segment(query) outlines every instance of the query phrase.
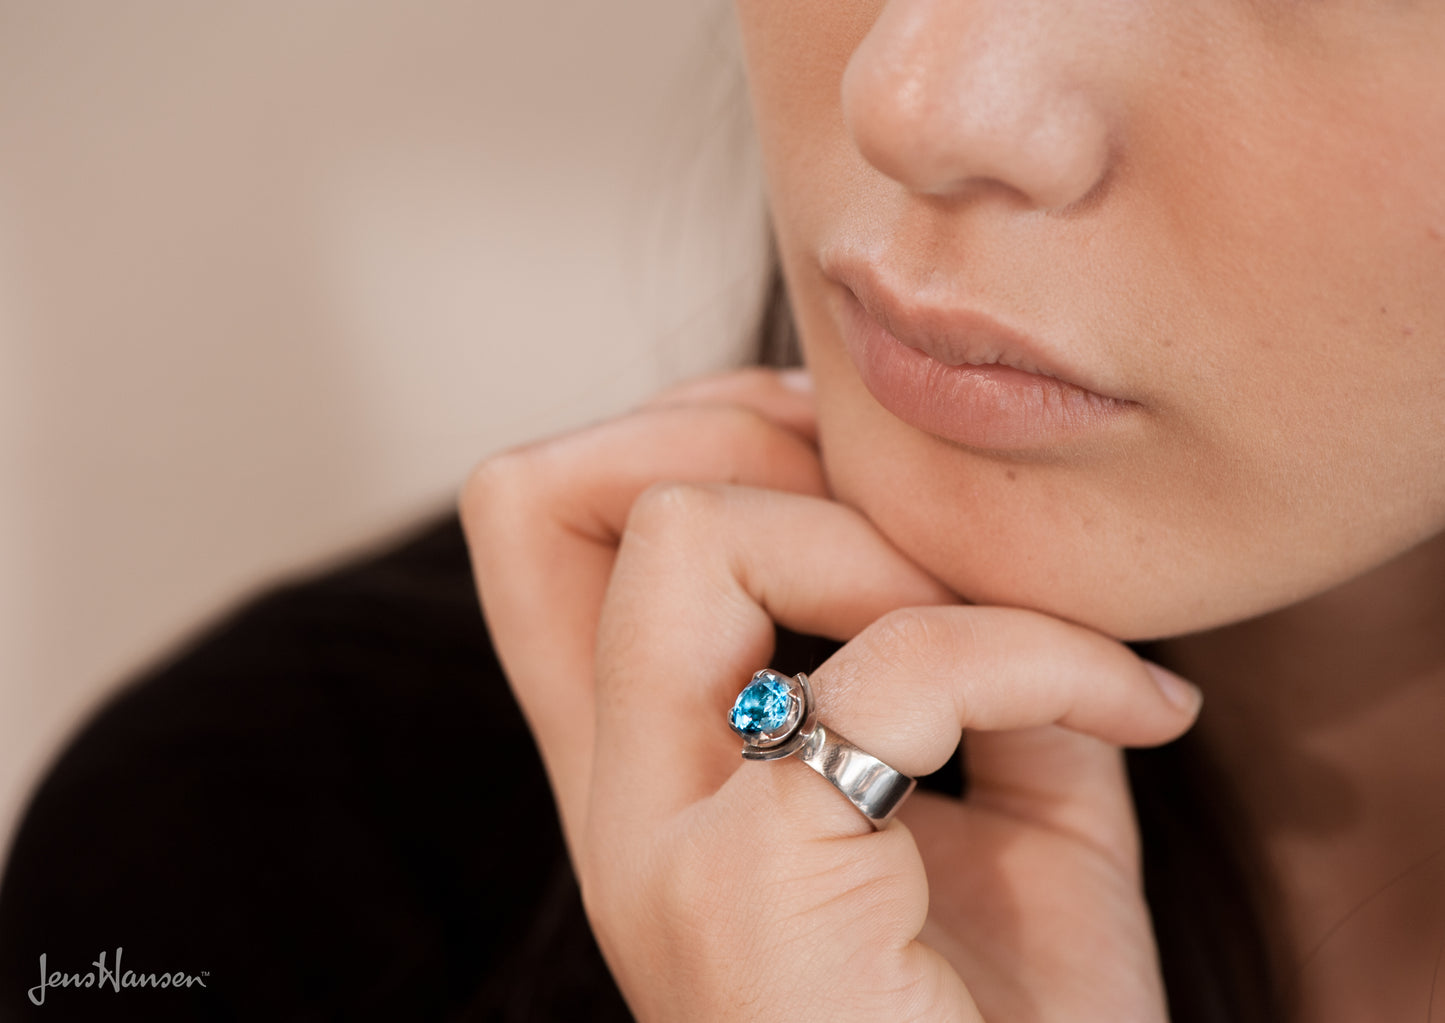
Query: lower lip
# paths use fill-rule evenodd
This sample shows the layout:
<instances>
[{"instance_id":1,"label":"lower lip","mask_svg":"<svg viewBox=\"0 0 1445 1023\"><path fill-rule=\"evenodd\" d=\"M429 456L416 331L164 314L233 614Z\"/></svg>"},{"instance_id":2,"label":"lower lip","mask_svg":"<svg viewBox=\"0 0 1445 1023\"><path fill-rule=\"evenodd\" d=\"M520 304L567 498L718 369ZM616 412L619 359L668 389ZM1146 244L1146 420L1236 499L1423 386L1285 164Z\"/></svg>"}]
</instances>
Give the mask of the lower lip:
<instances>
[{"instance_id":1,"label":"lower lip","mask_svg":"<svg viewBox=\"0 0 1445 1023\"><path fill-rule=\"evenodd\" d=\"M843 291L846 307L841 318L845 343L867 389L884 408L911 426L949 441L978 449L1019 450L1056 446L1114 424L1135 406L1133 402L1107 397L1057 379L1001 365L948 365L905 345L865 312L852 293Z\"/></svg>"}]
</instances>

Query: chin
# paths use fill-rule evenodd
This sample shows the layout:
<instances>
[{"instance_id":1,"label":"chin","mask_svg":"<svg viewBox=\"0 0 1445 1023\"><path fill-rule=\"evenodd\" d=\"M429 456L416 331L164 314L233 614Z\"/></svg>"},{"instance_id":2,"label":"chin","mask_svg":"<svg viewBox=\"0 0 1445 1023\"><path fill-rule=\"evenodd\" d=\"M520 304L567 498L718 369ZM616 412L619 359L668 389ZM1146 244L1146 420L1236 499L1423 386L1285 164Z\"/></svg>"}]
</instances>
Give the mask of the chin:
<instances>
[{"instance_id":1,"label":"chin","mask_svg":"<svg viewBox=\"0 0 1445 1023\"><path fill-rule=\"evenodd\" d=\"M1303 473L1287 451L1257 450L1247 458L1226 444L1203 445L1160 428L1089 444L1062 445L1025 452L979 450L941 439L898 421L870 400L844 360L814 358L820 444L830 486L835 498L861 512L900 551L969 603L1032 609L1125 641L1148 641L1192 634L1252 619L1332 594L1362 579L1390 580L1398 592L1413 592L1424 584L1413 576L1445 573L1445 486L1425 500L1392 475L1389 460L1311 460ZM1379 494L1411 494L1410 500L1381 500Z\"/></svg>"},{"instance_id":2,"label":"chin","mask_svg":"<svg viewBox=\"0 0 1445 1023\"><path fill-rule=\"evenodd\" d=\"M1445 531L1419 536L1385 540L1377 532L1349 543L1339 535L1310 542L1307 523L1283 521L1299 531L1270 532L1267 519L1221 524L1183 514L1161 500L1098 499L1099 492L1041 472L1031 485L1025 470L987 463L948 478L932 472L912 474L896 459L883 468L858 464L829 468L836 498L862 513L900 551L970 604L1025 608L1078 624L1124 642L1146 642L1203 632L1358 591L1383 615L1398 602L1388 595L1408 588L1409 576L1445 572Z\"/></svg>"},{"instance_id":3,"label":"chin","mask_svg":"<svg viewBox=\"0 0 1445 1023\"><path fill-rule=\"evenodd\" d=\"M1258 540L1253 546L1233 542L1197 518L1171 518L1177 509L1157 499L1150 501L1146 489L1124 489L1068 467L1025 465L977 456L951 458L950 472L927 459L891 457L833 459L827 467L835 498L863 514L899 550L968 603L1025 608L1076 623L1122 641L1147 641L1195 633L1252 617L1301 601L1339 578L1299 561L1290 548Z\"/></svg>"}]
</instances>

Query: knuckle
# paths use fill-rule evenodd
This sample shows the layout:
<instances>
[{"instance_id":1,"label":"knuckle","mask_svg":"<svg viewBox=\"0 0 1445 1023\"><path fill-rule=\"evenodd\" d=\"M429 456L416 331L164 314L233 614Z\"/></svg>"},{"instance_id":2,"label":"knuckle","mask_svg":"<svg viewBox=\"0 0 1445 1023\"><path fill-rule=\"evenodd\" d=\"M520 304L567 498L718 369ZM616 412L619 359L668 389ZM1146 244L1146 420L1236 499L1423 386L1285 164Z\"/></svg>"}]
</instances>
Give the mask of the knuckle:
<instances>
[{"instance_id":1,"label":"knuckle","mask_svg":"<svg viewBox=\"0 0 1445 1023\"><path fill-rule=\"evenodd\" d=\"M473 467L464 482L458 496L458 508L464 522L475 525L484 525L491 521L497 509L506 504L515 502L526 489L527 476L524 456L514 452L505 452L485 459Z\"/></svg>"},{"instance_id":2,"label":"knuckle","mask_svg":"<svg viewBox=\"0 0 1445 1023\"><path fill-rule=\"evenodd\" d=\"M557 472L555 449L562 439L554 438L504 450L486 457L472 468L458 493L457 504L463 523L469 528L483 528L494 524L504 526L515 524L516 513L526 513L545 500Z\"/></svg>"},{"instance_id":3,"label":"knuckle","mask_svg":"<svg viewBox=\"0 0 1445 1023\"><path fill-rule=\"evenodd\" d=\"M916 662L920 651L936 648L945 638L941 635L944 631L932 609L909 607L889 611L866 628L867 644L873 655L890 666L900 667Z\"/></svg>"},{"instance_id":4,"label":"knuckle","mask_svg":"<svg viewBox=\"0 0 1445 1023\"><path fill-rule=\"evenodd\" d=\"M971 668L978 663L978 632L971 607L906 607L888 612L872 623L853 641L859 646L859 658L846 662L845 681L848 687L859 692L873 691L879 673L893 675L937 703L940 713L951 701L951 713L917 720L919 743L948 741L949 748L957 739L956 727L973 720L978 689Z\"/></svg>"},{"instance_id":5,"label":"knuckle","mask_svg":"<svg viewBox=\"0 0 1445 1023\"><path fill-rule=\"evenodd\" d=\"M639 538L654 544L683 543L712 527L726 499L722 489L715 485L669 481L660 481L645 488L634 501L629 511L624 537Z\"/></svg>"}]
</instances>

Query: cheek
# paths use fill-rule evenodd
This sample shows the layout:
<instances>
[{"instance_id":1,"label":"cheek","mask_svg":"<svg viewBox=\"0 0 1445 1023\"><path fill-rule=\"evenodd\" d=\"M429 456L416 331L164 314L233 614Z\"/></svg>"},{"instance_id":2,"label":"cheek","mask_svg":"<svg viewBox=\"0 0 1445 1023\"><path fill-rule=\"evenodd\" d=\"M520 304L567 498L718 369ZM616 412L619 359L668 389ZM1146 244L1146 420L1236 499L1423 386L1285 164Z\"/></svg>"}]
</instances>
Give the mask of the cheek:
<instances>
[{"instance_id":1,"label":"cheek","mask_svg":"<svg viewBox=\"0 0 1445 1023\"><path fill-rule=\"evenodd\" d=\"M1035 465L1002 463L954 449L937 450L928 442L896 446L884 456L868 457L868 446L848 434L861 420L852 415L834 425L824 417L824 445L830 480L838 499L859 509L905 554L969 601L981 604L1026 607L1076 622L1121 639L1140 639L1189 631L1230 614L1220 560L1200 555L1215 546L1211 538L1199 536L1198 525L1151 500L1146 487L1117 487L1098 473Z\"/></svg>"},{"instance_id":2,"label":"cheek","mask_svg":"<svg viewBox=\"0 0 1445 1023\"><path fill-rule=\"evenodd\" d=\"M865 514L900 550L970 602L1036 609L1124 640L1152 639L1194 632L1265 613L1307 599L1380 564L1445 528L1445 511L1435 495L1427 505L1405 487L1399 499L1348 501L1249 484L1259 475L1249 468L1207 466L1192 452L1101 467L1005 463L952 448L939 449L928 439L872 444L855 432L869 429L864 418L853 409L822 418L825 460L836 497ZM1341 483L1342 467L1334 465L1335 478L1320 477L1326 491Z\"/></svg>"},{"instance_id":3,"label":"cheek","mask_svg":"<svg viewBox=\"0 0 1445 1023\"><path fill-rule=\"evenodd\" d=\"M856 0L841 5L833 0L737 0L736 10L743 43L752 113L767 177L772 220L781 246L786 247L798 236L829 222L836 198L864 180L877 187L874 174L852 144L841 107L840 88L845 68L884 6L881 0Z\"/></svg>"},{"instance_id":4,"label":"cheek","mask_svg":"<svg viewBox=\"0 0 1445 1023\"><path fill-rule=\"evenodd\" d=\"M1056 460L1009 460L963 449L921 434L890 416L864 391L847 357L825 343L808 350L817 385L822 448L833 493L861 511L904 553L970 602L1036 609L1129 641L1190 633L1275 610L1329 589L1445 530L1445 456L1436 424L1445 396L1423 376L1397 405L1382 404L1391 421L1366 426L1356 414L1306 403L1301 415L1268 403L1280 385L1240 378L1234 387L1257 405L1247 418L1231 407L1196 401L1188 418L1162 412L1127 446Z\"/></svg>"},{"instance_id":5,"label":"cheek","mask_svg":"<svg viewBox=\"0 0 1445 1023\"><path fill-rule=\"evenodd\" d=\"M880 408L862 386L821 306L812 250L829 225L879 200L877 184L848 145L836 105L838 79L878 5L846 19L814 3L741 3L785 269L817 389L824 456L835 495L867 515L900 549L968 600L1039 609L1127 640L1192 632L1270 611L1322 592L1445 530L1445 187L1445 102L1433 42L1385 56L1357 49L1368 33L1334 33L1351 44L1338 52L1305 49L1290 61L1241 49L1235 63L1173 61L1130 108L1128 152L1085 251L1068 251L1041 228L1027 246L990 246L982 263L1011 268L999 279L1034 282L1056 307L1100 325L1094 341L1115 353L1152 414L1138 436L1111 450L1014 461L949 445L907 427ZM1087 267L1087 282L1050 276L1052 266ZM812 37L801 58L784 30Z\"/></svg>"}]
</instances>

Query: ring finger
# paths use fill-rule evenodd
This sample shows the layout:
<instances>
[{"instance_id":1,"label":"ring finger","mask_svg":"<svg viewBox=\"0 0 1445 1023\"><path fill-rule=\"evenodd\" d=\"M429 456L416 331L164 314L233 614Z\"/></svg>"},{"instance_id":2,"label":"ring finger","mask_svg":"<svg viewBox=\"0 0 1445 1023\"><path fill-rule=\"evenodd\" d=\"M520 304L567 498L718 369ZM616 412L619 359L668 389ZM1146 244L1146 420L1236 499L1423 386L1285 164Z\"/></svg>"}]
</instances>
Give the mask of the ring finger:
<instances>
[{"instance_id":1,"label":"ring finger","mask_svg":"<svg viewBox=\"0 0 1445 1023\"><path fill-rule=\"evenodd\" d=\"M851 641L815 675L820 717L863 748L907 774L923 774L943 765L964 729L1011 730L1056 723L1119 744L1149 744L1173 738L1192 720L1192 712L1170 701L1143 663L1123 645L1078 626L1023 610L958 606L955 597L891 546L862 516L834 502L742 488L676 485L650 489L633 507L599 628L596 798L606 806L600 817L626 828L680 809L717 790L763 786L796 790L789 819L813 837L858 833L869 826L853 808L810 771L779 772L770 764L741 764L722 715L744 681L771 656L774 625Z\"/></svg>"}]
</instances>

